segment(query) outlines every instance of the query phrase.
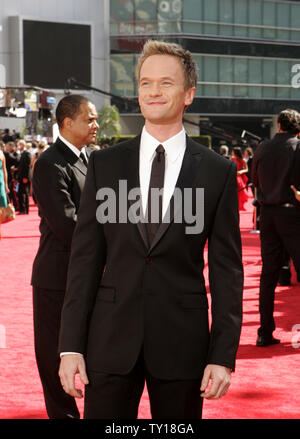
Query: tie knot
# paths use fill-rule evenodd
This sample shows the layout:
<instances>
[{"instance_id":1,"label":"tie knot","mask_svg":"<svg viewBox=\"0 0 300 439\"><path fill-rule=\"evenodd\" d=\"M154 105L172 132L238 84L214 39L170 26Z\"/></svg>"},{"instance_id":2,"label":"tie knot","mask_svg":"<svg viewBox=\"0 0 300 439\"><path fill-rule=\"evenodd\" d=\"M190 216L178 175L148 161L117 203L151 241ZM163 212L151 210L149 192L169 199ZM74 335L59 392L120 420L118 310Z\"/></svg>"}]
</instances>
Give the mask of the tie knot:
<instances>
[{"instance_id":1,"label":"tie knot","mask_svg":"<svg viewBox=\"0 0 300 439\"><path fill-rule=\"evenodd\" d=\"M158 157L158 161L160 161L160 160L163 155L165 151L164 147L163 147L160 143L156 149L156 152Z\"/></svg>"},{"instance_id":2,"label":"tie knot","mask_svg":"<svg viewBox=\"0 0 300 439\"><path fill-rule=\"evenodd\" d=\"M87 160L83 152L81 152L80 155L80 157L83 163L87 166Z\"/></svg>"},{"instance_id":3,"label":"tie knot","mask_svg":"<svg viewBox=\"0 0 300 439\"><path fill-rule=\"evenodd\" d=\"M156 147L156 152L159 153L164 153L165 151L165 150L163 146L164 145L159 144L157 148Z\"/></svg>"}]
</instances>

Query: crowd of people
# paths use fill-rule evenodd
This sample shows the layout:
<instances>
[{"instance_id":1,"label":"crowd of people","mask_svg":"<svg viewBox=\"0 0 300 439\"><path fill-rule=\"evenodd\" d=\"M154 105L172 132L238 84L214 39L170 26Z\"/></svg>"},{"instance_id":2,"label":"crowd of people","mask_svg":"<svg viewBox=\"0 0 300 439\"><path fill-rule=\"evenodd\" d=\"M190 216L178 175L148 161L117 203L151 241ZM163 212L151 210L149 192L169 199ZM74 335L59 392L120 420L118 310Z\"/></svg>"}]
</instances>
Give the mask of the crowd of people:
<instances>
[{"instance_id":1,"label":"crowd of people","mask_svg":"<svg viewBox=\"0 0 300 439\"><path fill-rule=\"evenodd\" d=\"M237 166L237 184L239 207L239 211L245 211L245 204L248 200L249 196L249 190L251 190L254 196L254 191L253 186L251 182L251 166L253 158L254 153L252 147L248 146L233 146L229 154L229 148L226 144L222 144L219 149L219 153L224 157L235 162Z\"/></svg>"},{"instance_id":2,"label":"crowd of people","mask_svg":"<svg viewBox=\"0 0 300 439\"><path fill-rule=\"evenodd\" d=\"M8 203L12 204L17 214L24 215L29 213L29 196L32 195L31 184L33 168L36 161L42 152L46 150L49 146L46 141L34 142L27 142L22 139L13 140L13 136L11 136L7 128L0 137L0 148L1 168L0 175L1 201L0 207L5 207Z\"/></svg>"},{"instance_id":3,"label":"crowd of people","mask_svg":"<svg viewBox=\"0 0 300 439\"><path fill-rule=\"evenodd\" d=\"M141 135L110 148L92 153L98 128L96 107L90 100L80 95L67 95L59 102L55 113L60 135L50 149L45 145L35 148L21 140L5 145L3 155L14 161L10 167L15 186L11 186L7 175L3 188L13 202L17 201L19 213L28 213L27 197L32 174L33 194L39 209L41 238L32 273L35 353L49 418L80 418L75 398L84 396L74 380L77 373L85 387L84 418L113 419L136 419L145 381L148 389L152 417L158 419L201 419L203 399L218 399L227 393L235 364L242 323L243 271L239 214L248 198L249 182L255 187L254 195L261 208L262 269L259 298L260 323L256 343L259 348L280 343L274 336L274 294L286 250L294 262L296 269L300 269L300 210L299 151L300 114L294 110L283 110L278 117L278 134L272 139L261 143L254 154L251 148L233 147L230 158L224 145L219 155L188 137L182 125L183 112L193 102L197 83L197 66L190 53L177 44L149 40L143 48L138 65L139 103L145 122ZM200 233L188 233L184 222L174 221L174 188L180 189L184 195L196 192L197 185L205 190L203 227ZM124 197L118 206L128 207L128 221L110 221L105 214L111 208L99 194L103 188ZM142 218L129 220L134 205L126 190L124 194L117 184L126 180L128 190L140 188ZM204 274L204 251L207 240L210 290L212 302L210 328ZM154 206L152 193L159 193L159 202ZM17 195L15 201L12 194L17 184ZM170 212L169 221L161 221Z\"/></svg>"}]
</instances>

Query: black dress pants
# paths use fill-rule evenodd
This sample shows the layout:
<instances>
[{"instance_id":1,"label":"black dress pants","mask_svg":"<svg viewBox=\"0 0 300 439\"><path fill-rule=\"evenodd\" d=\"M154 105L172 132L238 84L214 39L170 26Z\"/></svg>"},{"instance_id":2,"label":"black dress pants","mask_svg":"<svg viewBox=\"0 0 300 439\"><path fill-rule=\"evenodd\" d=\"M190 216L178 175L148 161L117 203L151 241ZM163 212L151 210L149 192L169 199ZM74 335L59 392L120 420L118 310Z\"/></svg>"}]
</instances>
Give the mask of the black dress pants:
<instances>
[{"instance_id":1,"label":"black dress pants","mask_svg":"<svg viewBox=\"0 0 300 439\"><path fill-rule=\"evenodd\" d=\"M49 290L37 287L33 287L33 306L35 351L37 364L42 385L47 413L50 419L56 419L79 418L80 415L74 398L65 393L61 385L58 373L60 361L58 350L58 344L61 313L65 292L56 290Z\"/></svg>"},{"instance_id":2,"label":"black dress pants","mask_svg":"<svg viewBox=\"0 0 300 439\"><path fill-rule=\"evenodd\" d=\"M85 388L85 398L84 419L136 419L138 415L138 407L146 382L150 403L152 419L201 419L203 400L200 394L201 378L193 380L164 380L153 377L148 371L144 361L143 351L142 351L134 368L126 375L117 375L100 373L87 370L89 383Z\"/></svg>"},{"instance_id":3,"label":"black dress pants","mask_svg":"<svg viewBox=\"0 0 300 439\"><path fill-rule=\"evenodd\" d=\"M19 208L20 212L28 214L29 212L29 200L30 186L30 182L25 183L21 182L19 182L18 197L19 204Z\"/></svg>"},{"instance_id":4,"label":"black dress pants","mask_svg":"<svg viewBox=\"0 0 300 439\"><path fill-rule=\"evenodd\" d=\"M19 209L19 203L15 187L15 181L13 178L8 184L9 189L10 191L8 195L9 197L10 202L12 202L15 209L17 212Z\"/></svg>"},{"instance_id":5,"label":"black dress pants","mask_svg":"<svg viewBox=\"0 0 300 439\"><path fill-rule=\"evenodd\" d=\"M275 289L278 281L283 259L285 248L297 267L299 267L300 261L300 209L293 207L262 206L260 216L260 231L261 245L262 267L260 282L259 309L260 313L260 327L258 330L258 334L266 338L272 337L272 333L275 329L274 312L274 307Z\"/></svg>"}]
</instances>

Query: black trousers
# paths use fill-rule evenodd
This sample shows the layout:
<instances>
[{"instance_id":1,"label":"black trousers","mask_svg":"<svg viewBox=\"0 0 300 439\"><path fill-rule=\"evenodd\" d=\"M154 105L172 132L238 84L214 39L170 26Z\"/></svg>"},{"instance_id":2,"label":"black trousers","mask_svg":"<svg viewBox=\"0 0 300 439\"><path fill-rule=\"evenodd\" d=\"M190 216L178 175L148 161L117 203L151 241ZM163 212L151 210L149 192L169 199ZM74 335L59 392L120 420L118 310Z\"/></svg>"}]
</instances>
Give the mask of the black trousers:
<instances>
[{"instance_id":1,"label":"black trousers","mask_svg":"<svg viewBox=\"0 0 300 439\"><path fill-rule=\"evenodd\" d=\"M45 402L47 413L50 419L79 418L80 415L74 398L66 394L62 388L58 374L60 359L58 351L58 343L61 313L65 292L56 290L49 290L36 287L33 287L33 305L35 350L37 365L43 389Z\"/></svg>"},{"instance_id":2,"label":"black trousers","mask_svg":"<svg viewBox=\"0 0 300 439\"><path fill-rule=\"evenodd\" d=\"M292 207L280 207L262 206L260 216L260 231L261 245L262 267L260 282L259 309L260 313L260 327L258 330L258 334L266 338L270 337L275 329L274 312L274 306L275 290L282 265L285 249L294 261L295 266L299 267L300 261L300 209Z\"/></svg>"},{"instance_id":3,"label":"black trousers","mask_svg":"<svg viewBox=\"0 0 300 439\"><path fill-rule=\"evenodd\" d=\"M138 407L146 382L150 403L152 419L201 419L202 415L202 411L203 399L200 395L201 378L193 380L163 380L153 377L148 371L144 361L143 350L141 353L133 370L128 375L111 375L87 370L89 382L85 389L85 396L84 419L136 419L138 415Z\"/></svg>"},{"instance_id":4,"label":"black trousers","mask_svg":"<svg viewBox=\"0 0 300 439\"><path fill-rule=\"evenodd\" d=\"M15 186L15 181L13 178L8 184L9 189L10 191L8 195L9 197L10 202L12 202L15 209L17 212L19 209L19 203Z\"/></svg>"},{"instance_id":5,"label":"black trousers","mask_svg":"<svg viewBox=\"0 0 300 439\"><path fill-rule=\"evenodd\" d=\"M29 212L29 200L30 186L30 182L25 183L21 182L19 182L18 194L19 208L20 212L27 213Z\"/></svg>"}]
</instances>

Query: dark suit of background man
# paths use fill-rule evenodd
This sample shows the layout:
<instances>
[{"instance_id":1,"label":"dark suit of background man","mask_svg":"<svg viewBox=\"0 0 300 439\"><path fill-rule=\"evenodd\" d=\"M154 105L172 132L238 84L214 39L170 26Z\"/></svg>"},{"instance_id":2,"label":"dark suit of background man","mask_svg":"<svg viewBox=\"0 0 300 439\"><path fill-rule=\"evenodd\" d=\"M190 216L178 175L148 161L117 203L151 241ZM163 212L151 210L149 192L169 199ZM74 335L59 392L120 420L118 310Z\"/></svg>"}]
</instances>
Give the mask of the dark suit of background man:
<instances>
[{"instance_id":1,"label":"dark suit of background man","mask_svg":"<svg viewBox=\"0 0 300 439\"><path fill-rule=\"evenodd\" d=\"M146 44L139 74L139 103L146 122L142 134L134 139L94 153L90 161L73 240L66 298L63 309L60 342L60 351L77 353L62 356L60 370L61 381L66 392L79 398L83 391L74 387L74 376L78 370L85 385L85 418L130 419L136 418L140 399L146 379L153 418L176 419L201 417L203 397L217 398L225 394L229 386L231 370L235 368L235 358L240 335L243 275L242 270L235 164L187 137L182 126L183 110L192 103L197 82L196 66L189 53L178 46L154 41ZM154 224L131 221L96 221L96 210L102 203L95 198L98 189L111 188L119 200L124 188L119 189L119 180L126 181L127 190L140 187L143 209L146 213L148 187L158 187L165 162L163 209L164 216L176 183L178 189L190 188L195 196L196 188L204 188L204 223L204 228L196 234L187 234L188 223L178 220L178 202L172 201L174 221L159 224L158 230L152 239ZM207 238L209 242L210 291L212 298L212 328L209 336L208 304L203 273L204 264L203 253ZM129 200L126 192L121 202ZM155 172L151 172L152 162Z\"/></svg>"},{"instance_id":2,"label":"dark suit of background man","mask_svg":"<svg viewBox=\"0 0 300 439\"><path fill-rule=\"evenodd\" d=\"M21 154L20 156L20 160L18 164L17 177L18 183L19 185L17 195L18 193L19 211L20 214L29 214L29 200L30 186L32 177L31 170L31 156L30 152L26 148L26 143L24 140L20 140L18 143L19 150Z\"/></svg>"},{"instance_id":3,"label":"dark suit of background man","mask_svg":"<svg viewBox=\"0 0 300 439\"><path fill-rule=\"evenodd\" d=\"M15 170L18 166L20 158L16 151L16 146L14 142L8 142L5 147L6 147L6 151L4 152L6 161L6 165L8 177L8 186L10 191L8 195L10 202L12 202L14 206L15 210L19 211L19 204L16 191L15 178L16 172Z\"/></svg>"},{"instance_id":4,"label":"dark suit of background man","mask_svg":"<svg viewBox=\"0 0 300 439\"><path fill-rule=\"evenodd\" d=\"M299 140L297 136L300 130L300 116L298 112L289 109L281 112L278 117L278 133L270 140L263 141L258 147L255 152L252 167L252 181L257 189L257 199L261 206L260 217L260 229L262 264L260 283L259 308L260 312L260 326L258 330L257 346L265 346L280 343L279 339L272 337L275 329L275 323L273 315L275 290L279 277L280 270L282 266L285 248L294 261L296 268L300 267L300 204L296 199L290 185L295 185L299 190L299 172L296 168L296 151L299 145Z\"/></svg>"},{"instance_id":5,"label":"dark suit of background man","mask_svg":"<svg viewBox=\"0 0 300 439\"><path fill-rule=\"evenodd\" d=\"M80 157L80 153L85 154L85 161L89 156L91 150L84 146L95 142L97 127L97 113L94 105L85 98L78 95L70 95L63 98L57 106L56 117L60 132L57 142L46 150L36 162L33 175L33 191L36 198L41 219L40 226L41 235L39 248L34 262L32 276L35 346L37 363L43 388L47 411L49 418L56 418L79 417L79 413L74 399L68 395L62 390L58 376L59 358L58 347L58 339L61 309L65 293L67 271L72 237L76 222L81 193L84 185L87 170L87 166Z\"/></svg>"}]
</instances>

